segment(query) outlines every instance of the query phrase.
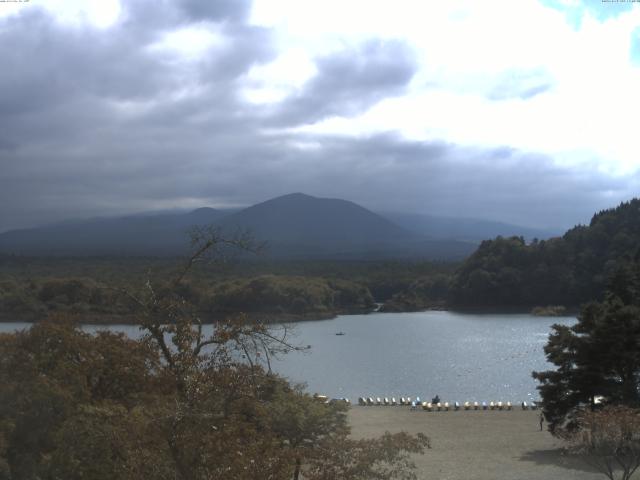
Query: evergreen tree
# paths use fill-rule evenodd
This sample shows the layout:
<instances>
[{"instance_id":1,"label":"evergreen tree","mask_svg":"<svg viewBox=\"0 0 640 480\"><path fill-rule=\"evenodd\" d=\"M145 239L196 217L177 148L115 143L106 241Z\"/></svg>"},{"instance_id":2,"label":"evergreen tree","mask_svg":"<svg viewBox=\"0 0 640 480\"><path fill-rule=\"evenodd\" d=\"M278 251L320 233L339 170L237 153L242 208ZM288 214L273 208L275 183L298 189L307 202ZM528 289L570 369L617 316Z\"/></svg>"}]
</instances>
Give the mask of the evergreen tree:
<instances>
[{"instance_id":1,"label":"evergreen tree","mask_svg":"<svg viewBox=\"0 0 640 480\"><path fill-rule=\"evenodd\" d=\"M584 406L596 407L596 397L603 397L605 403L635 407L640 406L640 265L636 260L615 271L609 282L609 288L602 303L593 302L583 307L577 323L571 327L555 325L545 348L547 359L556 366L555 370L532 373L541 384L538 388L542 396L544 413L553 432L557 427L572 428L576 423L576 415Z\"/></svg>"},{"instance_id":2,"label":"evergreen tree","mask_svg":"<svg viewBox=\"0 0 640 480\"><path fill-rule=\"evenodd\" d=\"M596 213L588 226L580 225L569 230L561 237L527 243L522 237L498 238L484 241L474 253L459 268L452 281L449 300L452 305L460 307L493 307L497 306L530 307L545 305L560 305L575 307L591 300L603 301L608 278L615 272L626 267L629 258L635 254L640 241L640 199L634 199L615 208Z\"/></svg>"}]
</instances>

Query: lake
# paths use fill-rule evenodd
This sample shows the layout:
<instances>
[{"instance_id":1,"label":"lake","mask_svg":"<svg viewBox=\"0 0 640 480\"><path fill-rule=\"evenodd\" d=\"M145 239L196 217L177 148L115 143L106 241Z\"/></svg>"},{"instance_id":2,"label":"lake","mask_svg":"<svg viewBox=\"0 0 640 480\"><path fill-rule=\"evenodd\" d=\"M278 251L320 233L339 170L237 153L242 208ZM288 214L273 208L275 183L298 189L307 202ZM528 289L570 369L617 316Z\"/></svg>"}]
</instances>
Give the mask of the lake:
<instances>
[{"instance_id":1,"label":"lake","mask_svg":"<svg viewBox=\"0 0 640 480\"><path fill-rule=\"evenodd\" d=\"M427 400L438 394L443 401L530 401L539 398L531 371L551 368L545 358L543 348L547 341L551 325L555 323L570 325L577 321L572 317L537 317L526 314L468 314L440 311L413 313L377 313L365 315L343 315L331 320L300 322L286 325L293 328L293 342L300 345L311 345L311 350L305 353L297 352L286 355L273 363L274 370L297 382L305 381L310 391L336 397L355 399L360 396L386 397L417 396ZM133 337L140 336L137 326L113 325L110 329L124 332ZM24 323L0 323L0 331L11 331L29 326ZM86 329L91 332L104 327L87 325Z\"/></svg>"}]
</instances>

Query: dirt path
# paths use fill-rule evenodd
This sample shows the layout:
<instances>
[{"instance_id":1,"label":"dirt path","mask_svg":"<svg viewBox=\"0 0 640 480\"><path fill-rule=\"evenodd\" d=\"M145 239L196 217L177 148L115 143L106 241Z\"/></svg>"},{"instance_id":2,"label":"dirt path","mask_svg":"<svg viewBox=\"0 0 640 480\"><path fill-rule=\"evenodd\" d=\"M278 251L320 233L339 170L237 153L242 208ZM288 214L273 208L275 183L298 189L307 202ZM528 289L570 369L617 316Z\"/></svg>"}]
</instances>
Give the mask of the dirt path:
<instances>
[{"instance_id":1,"label":"dirt path","mask_svg":"<svg viewBox=\"0 0 640 480\"><path fill-rule=\"evenodd\" d=\"M558 479L603 480L603 476L581 462L562 455L562 442L553 438L548 432L539 430L539 412L518 410L508 411L465 411L435 412L413 411L405 407L391 407L375 406L367 407L353 406L349 414L353 437L365 437L378 436L387 430L393 433L403 430L412 433L423 432L431 438L432 448L422 456L417 456L415 460L419 470L419 478L427 480L542 480Z\"/></svg>"}]
</instances>

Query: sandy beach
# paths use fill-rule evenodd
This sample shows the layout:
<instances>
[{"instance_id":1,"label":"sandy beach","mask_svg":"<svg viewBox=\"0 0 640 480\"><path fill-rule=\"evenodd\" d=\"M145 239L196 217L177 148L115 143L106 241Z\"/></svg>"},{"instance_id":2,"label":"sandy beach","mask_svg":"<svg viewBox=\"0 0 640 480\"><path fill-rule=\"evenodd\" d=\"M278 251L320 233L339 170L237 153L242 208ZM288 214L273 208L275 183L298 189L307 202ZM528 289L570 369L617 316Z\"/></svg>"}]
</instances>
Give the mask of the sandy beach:
<instances>
[{"instance_id":1,"label":"sandy beach","mask_svg":"<svg viewBox=\"0 0 640 480\"><path fill-rule=\"evenodd\" d=\"M427 480L530 480L571 479L593 480L606 478L581 461L562 455L563 443L553 437L545 430L539 431L539 412L519 409L511 411L459 411L439 412L411 411L408 407L354 406L350 409L349 418L353 436L357 438L377 436L387 431L416 433L422 432L431 438L431 448L422 456L416 456L415 461L418 468L418 478Z\"/></svg>"}]
</instances>

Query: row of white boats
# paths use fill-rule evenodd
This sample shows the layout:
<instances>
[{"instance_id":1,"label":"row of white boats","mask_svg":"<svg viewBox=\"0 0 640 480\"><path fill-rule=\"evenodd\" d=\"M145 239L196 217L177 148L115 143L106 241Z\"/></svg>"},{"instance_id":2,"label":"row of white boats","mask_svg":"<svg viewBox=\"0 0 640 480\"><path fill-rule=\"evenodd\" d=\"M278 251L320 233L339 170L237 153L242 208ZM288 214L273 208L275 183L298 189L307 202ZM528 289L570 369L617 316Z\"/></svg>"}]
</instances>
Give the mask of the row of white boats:
<instances>
[{"instance_id":1,"label":"row of white boats","mask_svg":"<svg viewBox=\"0 0 640 480\"><path fill-rule=\"evenodd\" d=\"M438 402L434 403L421 401L420 397L416 397L415 400L410 397L400 397L397 401L395 397L387 398L360 397L358 400L358 405L363 406L394 406L398 405L405 406L409 406L414 409L421 408L427 411L472 410L512 410L514 406L511 401L504 402L500 401L496 402L492 401L488 403L484 401L480 402L475 401L473 402L466 401L461 404L458 402ZM535 402L522 401L519 406L523 410L536 410L538 407Z\"/></svg>"}]
</instances>

